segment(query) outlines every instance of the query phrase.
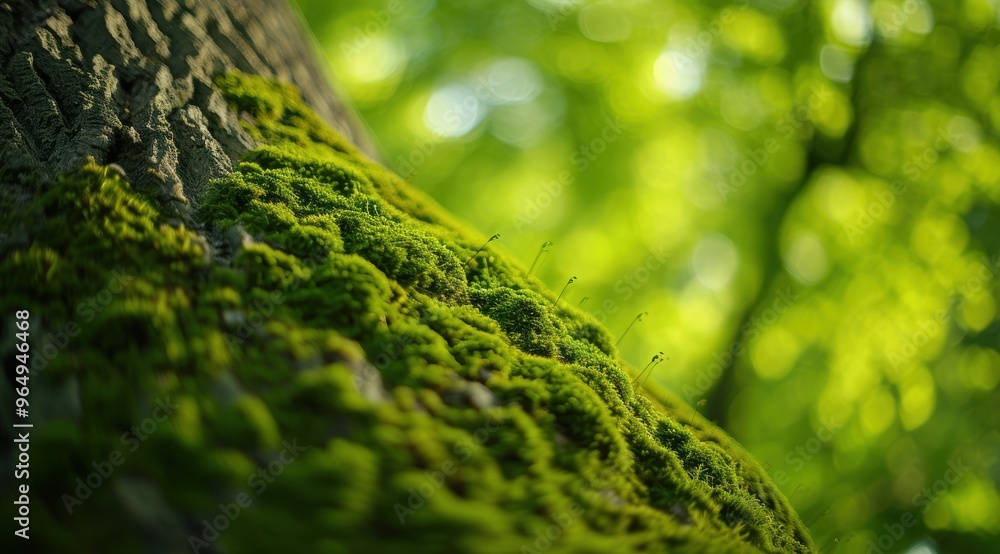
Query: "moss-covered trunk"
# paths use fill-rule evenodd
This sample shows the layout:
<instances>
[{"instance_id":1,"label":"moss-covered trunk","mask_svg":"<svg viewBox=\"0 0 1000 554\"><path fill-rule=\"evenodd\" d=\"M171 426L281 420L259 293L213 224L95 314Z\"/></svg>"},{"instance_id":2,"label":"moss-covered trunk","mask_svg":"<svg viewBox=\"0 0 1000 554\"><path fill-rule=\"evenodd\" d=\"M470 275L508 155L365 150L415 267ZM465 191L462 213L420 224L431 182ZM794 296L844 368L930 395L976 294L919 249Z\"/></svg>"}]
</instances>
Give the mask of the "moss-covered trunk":
<instances>
[{"instance_id":1,"label":"moss-covered trunk","mask_svg":"<svg viewBox=\"0 0 1000 554\"><path fill-rule=\"evenodd\" d=\"M0 215L0 353L4 367L2 424L32 422L30 476L14 474L14 443L1 444L7 474L28 491L33 551L172 552L662 552L813 552L806 528L762 468L725 434L667 392L633 389L634 370L621 363L611 335L588 315L567 305L423 195L370 159L362 132L328 88L289 7L280 1L18 2L0 5ZM30 410L12 416L13 397L30 398Z\"/></svg>"}]
</instances>

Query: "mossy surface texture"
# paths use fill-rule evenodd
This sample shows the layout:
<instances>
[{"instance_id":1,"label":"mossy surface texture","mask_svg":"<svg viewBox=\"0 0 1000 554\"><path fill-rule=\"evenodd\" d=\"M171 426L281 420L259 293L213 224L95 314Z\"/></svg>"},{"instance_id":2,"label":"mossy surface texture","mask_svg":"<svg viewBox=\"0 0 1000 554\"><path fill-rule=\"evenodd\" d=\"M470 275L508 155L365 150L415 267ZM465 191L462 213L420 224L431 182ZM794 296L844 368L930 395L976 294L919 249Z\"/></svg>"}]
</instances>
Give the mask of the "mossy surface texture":
<instances>
[{"instance_id":1,"label":"mossy surface texture","mask_svg":"<svg viewBox=\"0 0 1000 554\"><path fill-rule=\"evenodd\" d=\"M54 182L18 184L37 189L37 199L13 222L2 258L4 318L23 308L31 311L33 351L32 542L53 551L74 551L83 544L109 552L170 551L189 547L198 552L811 552L813 547L804 526L758 464L727 436L671 396L635 391L607 332L585 313L555 302L555 296L490 247L473 256L485 242L322 124L288 86L231 73L217 81L259 145L227 177L214 181L198 202L197 230L166 219L158 203L107 168L89 165ZM112 459L111 472L95 488L78 486Z\"/></svg>"}]
</instances>

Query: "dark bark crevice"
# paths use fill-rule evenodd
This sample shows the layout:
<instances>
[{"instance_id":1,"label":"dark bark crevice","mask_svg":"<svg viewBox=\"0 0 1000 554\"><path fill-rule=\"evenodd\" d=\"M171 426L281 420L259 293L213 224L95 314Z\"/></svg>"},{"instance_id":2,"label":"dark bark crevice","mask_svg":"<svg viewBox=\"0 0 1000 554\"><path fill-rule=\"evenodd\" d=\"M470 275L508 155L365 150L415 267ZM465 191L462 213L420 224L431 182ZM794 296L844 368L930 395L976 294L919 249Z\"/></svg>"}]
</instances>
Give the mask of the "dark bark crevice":
<instances>
[{"instance_id":1,"label":"dark bark crevice","mask_svg":"<svg viewBox=\"0 0 1000 554\"><path fill-rule=\"evenodd\" d=\"M781 228L814 172L825 165L848 167L854 161L858 131L865 107L861 87L855 86L851 90L850 98L853 111L852 121L842 137L835 140L828 139L824 140L814 132L808 142L806 166L802 177L795 187L789 191L764 219L767 223L761 236L774 237L762 256L762 266L766 268L761 284L751 301L747 303L730 343L743 341L743 329L752 322L753 317L765 300L775 293L782 281L780 273L784 272L778 245ZM733 359L705 396L710 402L704 414L712 421L725 427L729 416L728 409L741 389L737 372L738 359ZM860 72L872 57L874 45L859 57L856 66Z\"/></svg>"}]
</instances>

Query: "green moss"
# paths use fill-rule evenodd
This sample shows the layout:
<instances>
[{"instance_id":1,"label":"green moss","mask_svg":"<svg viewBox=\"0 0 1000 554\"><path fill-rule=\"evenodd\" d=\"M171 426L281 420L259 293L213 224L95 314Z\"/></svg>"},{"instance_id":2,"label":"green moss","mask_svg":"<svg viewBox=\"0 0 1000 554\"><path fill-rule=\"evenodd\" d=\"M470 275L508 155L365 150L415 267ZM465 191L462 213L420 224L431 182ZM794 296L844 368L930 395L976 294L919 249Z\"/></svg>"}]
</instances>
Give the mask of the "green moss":
<instances>
[{"instance_id":1,"label":"green moss","mask_svg":"<svg viewBox=\"0 0 1000 554\"><path fill-rule=\"evenodd\" d=\"M541 296L529 290L517 290L505 287L473 289L471 299L473 304L485 315L498 322L513 344L526 353L549 357L558 355L558 340L566 333L559 333L556 320L546 307Z\"/></svg>"},{"instance_id":2,"label":"green moss","mask_svg":"<svg viewBox=\"0 0 1000 554\"><path fill-rule=\"evenodd\" d=\"M254 500L217 540L227 552L274 552L291 545L317 552L413 551L534 552L550 542L551 551L813 552L806 529L757 463L723 433L666 393L637 394L606 330L580 311L553 308L554 294L521 277L523 269L490 249L463 266L483 242L399 179L365 158L307 109L291 87L233 73L218 80L233 108L243 112L251 134L264 143L200 198L201 231L172 226L156 205L110 171L91 165L46 186L33 207L11 223L29 241L4 251L0 269L7 279L2 309L31 309L39 340L32 348L55 356L35 358L37 402L67 407L37 417L37 451L61 453L37 460L35 538L54 549L87 543L126 553L186 541L242 492ZM126 458L115 474L70 516L63 497L114 449ZM293 439L307 448L262 490L249 477L273 462ZM156 401L170 398L177 408L141 441L127 430L150 417ZM228 237L229 246L210 245L206 237ZM540 540L539 536L555 525L560 538ZM60 346L68 322L79 331Z\"/></svg>"}]
</instances>

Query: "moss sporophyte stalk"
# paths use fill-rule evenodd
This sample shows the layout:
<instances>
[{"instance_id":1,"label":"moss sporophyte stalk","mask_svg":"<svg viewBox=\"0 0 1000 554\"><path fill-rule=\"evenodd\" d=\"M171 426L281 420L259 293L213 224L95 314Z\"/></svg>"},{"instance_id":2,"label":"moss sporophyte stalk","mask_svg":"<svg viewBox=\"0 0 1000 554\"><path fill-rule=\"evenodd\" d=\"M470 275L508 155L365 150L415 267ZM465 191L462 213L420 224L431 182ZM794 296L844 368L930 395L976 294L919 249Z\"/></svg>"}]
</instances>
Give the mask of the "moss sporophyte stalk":
<instances>
[{"instance_id":1,"label":"moss sporophyte stalk","mask_svg":"<svg viewBox=\"0 0 1000 554\"><path fill-rule=\"evenodd\" d=\"M134 188L115 170L92 164L41 186L37 199L13 224L32 240L4 253L1 270L11 298L45 298L46 325L55 330L76 319L75 308L117 273L130 276L73 339L75 345L46 361L45 378L50 398L74 398L67 413L35 429L33 448L61 454L38 461L38 482L66 484L45 490L35 524L53 545L92 544L106 537L97 522L136 517L134 498L143 498L150 536L141 526L117 528L108 552L136 552L156 533L189 535L185 522L209 520L248 490L247 480L294 438L305 450L220 532L215 546L234 552L281 552L290 544L315 552L405 551L418 544L464 552L535 549L536 531L573 518L548 545L551 551L814 552L805 527L762 468L742 448L686 405L655 387L638 395L631 382L636 372L620 363L614 338L590 316L544 289L517 263L492 252L488 270L474 259L487 245L427 198L363 155L306 107L293 87L234 72L216 81L258 145L197 199L197 225L183 226L166 216L161 202ZM150 412L150 402L169 396L177 407L89 500L94 509L62 513L60 497L95 457L114 450L123 431Z\"/></svg>"}]
</instances>

